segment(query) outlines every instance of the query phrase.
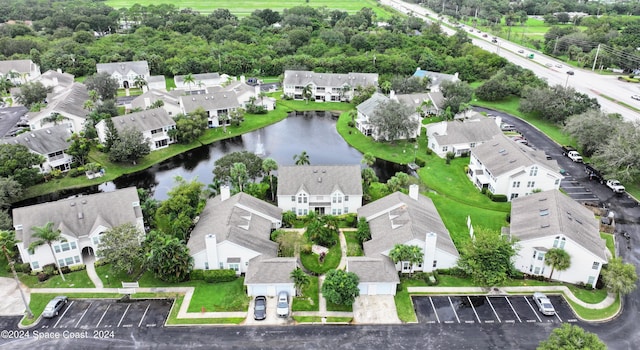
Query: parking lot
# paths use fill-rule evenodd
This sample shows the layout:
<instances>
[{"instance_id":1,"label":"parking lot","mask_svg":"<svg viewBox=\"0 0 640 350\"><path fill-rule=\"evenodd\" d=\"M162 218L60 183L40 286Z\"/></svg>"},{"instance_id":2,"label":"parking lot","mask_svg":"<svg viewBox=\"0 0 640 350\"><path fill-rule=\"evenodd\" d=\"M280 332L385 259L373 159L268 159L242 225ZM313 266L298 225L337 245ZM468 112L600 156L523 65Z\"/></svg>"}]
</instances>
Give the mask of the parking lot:
<instances>
[{"instance_id":1,"label":"parking lot","mask_svg":"<svg viewBox=\"0 0 640 350\"><path fill-rule=\"evenodd\" d=\"M131 300L126 302L115 300L79 299L70 299L67 305L60 311L59 315L50 319L43 318L38 325L44 329L62 329L69 328L92 329L105 329L139 327L162 327L168 316L172 304L172 300Z\"/></svg>"},{"instance_id":2,"label":"parking lot","mask_svg":"<svg viewBox=\"0 0 640 350\"><path fill-rule=\"evenodd\" d=\"M575 315L568 304L562 296L548 295L556 311L556 316L546 316L541 314L531 296L412 296L419 323L462 323L475 324L480 323L484 324L499 323L530 323L543 322L552 323L577 322Z\"/></svg>"},{"instance_id":3,"label":"parking lot","mask_svg":"<svg viewBox=\"0 0 640 350\"><path fill-rule=\"evenodd\" d=\"M588 188L580 183L569 171L564 174L565 178L561 182L560 186L570 197L577 201L582 202L588 202L590 201L597 202L601 200ZM583 172L576 177L587 177Z\"/></svg>"}]
</instances>

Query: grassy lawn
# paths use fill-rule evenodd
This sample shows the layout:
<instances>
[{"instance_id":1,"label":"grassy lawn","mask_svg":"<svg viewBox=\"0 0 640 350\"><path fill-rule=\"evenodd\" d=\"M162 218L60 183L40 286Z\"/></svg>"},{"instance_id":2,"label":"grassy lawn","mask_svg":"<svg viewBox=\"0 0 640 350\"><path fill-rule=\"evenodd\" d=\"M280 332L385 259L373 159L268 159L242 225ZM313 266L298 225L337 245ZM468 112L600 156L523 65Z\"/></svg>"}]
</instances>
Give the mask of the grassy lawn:
<instances>
[{"instance_id":1,"label":"grassy lawn","mask_svg":"<svg viewBox=\"0 0 640 350\"><path fill-rule=\"evenodd\" d=\"M362 246L356 237L356 232L354 231L347 231L342 233L344 234L346 240L347 246L347 256L363 256L364 254Z\"/></svg>"},{"instance_id":2,"label":"grassy lawn","mask_svg":"<svg viewBox=\"0 0 640 350\"><path fill-rule=\"evenodd\" d=\"M31 288L95 288L95 286L87 274L86 270L82 270L64 274L66 281L63 281L59 275L55 275L43 282L39 282L37 277L29 274L24 274L20 273L19 276L21 282Z\"/></svg>"},{"instance_id":3,"label":"grassy lawn","mask_svg":"<svg viewBox=\"0 0 640 350\"><path fill-rule=\"evenodd\" d=\"M178 319L177 316L181 306L184 299L184 295L179 295L176 299L170 313L166 323L172 325L179 325L202 324L239 324L245 320L244 318L184 318Z\"/></svg>"},{"instance_id":4,"label":"grassy lawn","mask_svg":"<svg viewBox=\"0 0 640 350\"><path fill-rule=\"evenodd\" d=\"M353 310L352 305L341 305L332 303L328 301L327 301L326 305L327 309L327 311L331 311L348 312L352 312Z\"/></svg>"},{"instance_id":5,"label":"grassy lawn","mask_svg":"<svg viewBox=\"0 0 640 350\"><path fill-rule=\"evenodd\" d=\"M304 287L302 291L303 295L299 297L294 297L292 305L292 311L319 311L319 295L318 276L309 276L310 280L310 284Z\"/></svg>"},{"instance_id":6,"label":"grassy lawn","mask_svg":"<svg viewBox=\"0 0 640 350\"><path fill-rule=\"evenodd\" d=\"M173 77L166 77L165 75L165 84L167 91L169 91L176 88L175 82Z\"/></svg>"},{"instance_id":7,"label":"grassy lawn","mask_svg":"<svg viewBox=\"0 0 640 350\"><path fill-rule=\"evenodd\" d=\"M396 294L394 298L399 319L403 322L417 322L417 318L416 316L411 298L407 290L408 287L421 286L426 286L425 282L421 280L416 280L404 278L401 278L400 289Z\"/></svg>"},{"instance_id":8,"label":"grassy lawn","mask_svg":"<svg viewBox=\"0 0 640 350\"><path fill-rule=\"evenodd\" d=\"M610 317L614 316L619 310L621 306L620 302L620 298L618 295L615 302L610 306L604 309L594 309L586 308L576 304L567 298L567 300L572 307L580 317L586 320L601 320Z\"/></svg>"},{"instance_id":9,"label":"grassy lawn","mask_svg":"<svg viewBox=\"0 0 640 350\"><path fill-rule=\"evenodd\" d=\"M342 253L339 243L328 249L329 250L325 257L324 262L320 263L319 260L319 255L314 253L308 253L300 252L300 258L302 263L304 267L310 271L314 272L318 274L323 274L330 270L335 269L339 265Z\"/></svg>"},{"instance_id":10,"label":"grassy lawn","mask_svg":"<svg viewBox=\"0 0 640 350\"><path fill-rule=\"evenodd\" d=\"M192 0L161 0L157 1L149 0L138 0L134 1L122 0L107 0L105 4L116 9L124 8L128 8L137 3L144 6L164 4L172 4L180 9L189 8L200 12L204 14L208 14L219 8L226 8L233 14L239 17L244 17L248 16L257 9L264 9L268 8L281 13L283 9L301 6L310 6L315 8L326 7L329 9L338 9L353 14L357 12L364 7L369 7L375 12L377 17L382 18L390 18L395 12L380 6L373 0L352 0L348 1L332 0L317 0L306 2L298 0L285 0L281 1L267 0L242 0L238 1L226 0L219 0L211 2Z\"/></svg>"},{"instance_id":11,"label":"grassy lawn","mask_svg":"<svg viewBox=\"0 0 640 350\"><path fill-rule=\"evenodd\" d=\"M31 319L24 317L21 324L26 326L34 323L38 318L43 311L46 305L51 299L60 294L49 294L31 293L29 306L35 317ZM119 298L123 296L121 294L107 293L66 293L65 295L71 299L76 298Z\"/></svg>"},{"instance_id":12,"label":"grassy lawn","mask_svg":"<svg viewBox=\"0 0 640 350\"><path fill-rule=\"evenodd\" d=\"M606 246L610 252L612 257L616 257L615 250L614 235L612 234L605 233L601 232L600 234L601 238L605 239L606 245Z\"/></svg>"}]
</instances>

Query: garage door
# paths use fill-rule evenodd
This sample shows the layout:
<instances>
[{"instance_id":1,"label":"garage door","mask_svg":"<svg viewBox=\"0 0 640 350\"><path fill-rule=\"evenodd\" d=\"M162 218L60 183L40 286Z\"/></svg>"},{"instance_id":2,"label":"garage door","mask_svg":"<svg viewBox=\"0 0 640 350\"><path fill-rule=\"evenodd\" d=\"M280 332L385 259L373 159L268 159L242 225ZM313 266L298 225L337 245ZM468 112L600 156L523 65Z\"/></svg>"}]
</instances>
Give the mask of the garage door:
<instances>
[{"instance_id":1,"label":"garage door","mask_svg":"<svg viewBox=\"0 0 640 350\"><path fill-rule=\"evenodd\" d=\"M386 284L378 284L377 287L377 294L380 295L395 295L395 286L392 284L388 284L384 283Z\"/></svg>"},{"instance_id":2,"label":"garage door","mask_svg":"<svg viewBox=\"0 0 640 350\"><path fill-rule=\"evenodd\" d=\"M360 283L358 286L360 295L367 295L368 291L368 285L366 284Z\"/></svg>"},{"instance_id":3,"label":"garage door","mask_svg":"<svg viewBox=\"0 0 640 350\"><path fill-rule=\"evenodd\" d=\"M277 295L276 290L276 286L270 285L271 286L267 286L267 291L266 295L269 296L275 296Z\"/></svg>"},{"instance_id":4,"label":"garage door","mask_svg":"<svg viewBox=\"0 0 640 350\"><path fill-rule=\"evenodd\" d=\"M250 293L251 296L267 295L267 286L265 285L251 285L251 288L248 289Z\"/></svg>"}]
</instances>

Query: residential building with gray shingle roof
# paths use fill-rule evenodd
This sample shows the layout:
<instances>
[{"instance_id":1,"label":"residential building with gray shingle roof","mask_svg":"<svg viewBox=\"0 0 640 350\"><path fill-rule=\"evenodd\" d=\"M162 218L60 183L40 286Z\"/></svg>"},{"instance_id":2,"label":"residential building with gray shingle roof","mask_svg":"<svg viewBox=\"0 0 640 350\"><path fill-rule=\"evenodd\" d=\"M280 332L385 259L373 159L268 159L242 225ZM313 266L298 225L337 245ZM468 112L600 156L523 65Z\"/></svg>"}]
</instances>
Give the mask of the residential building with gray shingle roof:
<instances>
[{"instance_id":1,"label":"residential building with gray shingle roof","mask_svg":"<svg viewBox=\"0 0 640 350\"><path fill-rule=\"evenodd\" d=\"M279 257L271 258L259 256L252 259L247 267L244 283L247 287L247 296L254 296L262 295L267 296L277 296L280 291L285 291L291 296L295 296L295 286L291 277L291 272L298 267L296 258L292 257Z\"/></svg>"},{"instance_id":2,"label":"residential building with gray shingle roof","mask_svg":"<svg viewBox=\"0 0 640 350\"><path fill-rule=\"evenodd\" d=\"M73 83L70 88L56 95L50 94L47 98L47 103L46 107L37 112L31 112L28 114L29 124L31 130L39 129L53 126L57 124L67 125L70 130L74 132L79 132L83 129L89 110L83 108L85 103L89 98L88 90L84 84L80 83ZM56 114L60 115L61 119L57 121L50 121L49 117Z\"/></svg>"},{"instance_id":3,"label":"residential building with gray shingle roof","mask_svg":"<svg viewBox=\"0 0 640 350\"><path fill-rule=\"evenodd\" d=\"M430 79L429 88L431 92L437 92L441 91L440 85L446 81L452 82L456 82L460 80L457 72L454 74L447 74L438 72L423 70L418 67L412 77L426 78L425 77Z\"/></svg>"},{"instance_id":4,"label":"residential building with gray shingle roof","mask_svg":"<svg viewBox=\"0 0 640 350\"><path fill-rule=\"evenodd\" d=\"M551 190L517 198L512 201L510 227L503 227L503 233L515 239L519 250L514 259L514 267L526 274L543 276L556 280L574 284L583 283L595 288L602 266L611 257L604 240L600 235L600 229L599 222L593 212L558 190ZM571 263L569 268L563 271L555 270L551 277L552 267L545 263L545 254L552 248L564 249L571 257Z\"/></svg>"},{"instance_id":5,"label":"residential building with gray shingle roof","mask_svg":"<svg viewBox=\"0 0 640 350\"><path fill-rule=\"evenodd\" d=\"M208 127L218 127L222 125L220 121L221 117L225 117L222 123L230 124L230 121L228 117L231 112L243 106L239 101L236 92L232 91L218 91L210 93L180 96L180 104L182 113L187 114L192 112L201 107L208 114Z\"/></svg>"},{"instance_id":6,"label":"residential building with gray shingle roof","mask_svg":"<svg viewBox=\"0 0 640 350\"><path fill-rule=\"evenodd\" d=\"M49 98L65 92L70 89L74 82L74 75L68 73L64 73L60 71L53 70L49 70L32 80L35 82L40 82L46 87L51 88L51 92Z\"/></svg>"},{"instance_id":7,"label":"residential building with gray shingle roof","mask_svg":"<svg viewBox=\"0 0 640 350\"><path fill-rule=\"evenodd\" d=\"M0 143L7 144L19 144L25 146L33 153L41 155L46 159L40 166L40 171L44 173L56 169L62 171L67 171L71 168L71 164L73 160L72 156L65 153L71 143L69 140L71 133L67 126L59 125L48 128L35 130L21 134L15 137L2 139Z\"/></svg>"},{"instance_id":8,"label":"residential building with gray shingle roof","mask_svg":"<svg viewBox=\"0 0 640 350\"><path fill-rule=\"evenodd\" d=\"M160 101L162 101L162 108L166 111L169 116L174 117L182 112L179 99L181 94L177 94L174 92L167 92L167 91L151 89L152 90L147 91L133 99L130 106L127 107L130 109L139 109L143 110L151 108Z\"/></svg>"},{"instance_id":9,"label":"residential building with gray shingle roof","mask_svg":"<svg viewBox=\"0 0 640 350\"><path fill-rule=\"evenodd\" d=\"M95 66L98 73L107 73L113 78L117 80L120 88L131 88L135 87L135 81L137 77L140 77L146 81L150 76L150 70L147 61L127 61L123 62L99 63Z\"/></svg>"},{"instance_id":10,"label":"residential building with gray shingle roof","mask_svg":"<svg viewBox=\"0 0 640 350\"><path fill-rule=\"evenodd\" d=\"M4 60L0 62L0 74L3 79L9 79L13 83L17 85L23 84L32 81L41 74L40 67L31 60Z\"/></svg>"},{"instance_id":11,"label":"residential building with gray shingle roof","mask_svg":"<svg viewBox=\"0 0 640 350\"><path fill-rule=\"evenodd\" d=\"M544 151L537 150L523 144L514 141L502 134L498 134L488 141L472 149L470 157L467 175L474 185L481 190L485 188L493 194L505 195L510 200L522 196L530 195L535 192L559 189L561 181L564 177L556 160L548 160Z\"/></svg>"},{"instance_id":12,"label":"residential building with gray shingle roof","mask_svg":"<svg viewBox=\"0 0 640 350\"><path fill-rule=\"evenodd\" d=\"M452 152L457 157L468 154L472 149L490 140L495 136L501 134L502 132L496 119L485 117L477 114L476 118L441 122L426 125L426 134L428 138L428 146L437 155L442 158L445 158L448 152Z\"/></svg>"},{"instance_id":13,"label":"residential building with gray shingle roof","mask_svg":"<svg viewBox=\"0 0 640 350\"><path fill-rule=\"evenodd\" d=\"M112 228L125 224L133 224L139 231L142 237L145 233L142 212L139 202L139 198L135 186L110 192L100 193L70 198L13 209L13 222L18 242L17 246L23 262L30 264L33 270L39 270L45 265L55 262L61 266L66 266L82 264L87 255L95 255L100 243L100 235ZM29 254L28 249L31 243L37 240L33 235L33 227L43 227L49 222L53 223L53 230L60 230L62 240L53 242L51 250L47 243L36 248L33 254ZM51 252L52 248L55 253L55 261Z\"/></svg>"},{"instance_id":14,"label":"residential building with gray shingle roof","mask_svg":"<svg viewBox=\"0 0 640 350\"><path fill-rule=\"evenodd\" d=\"M340 102L349 101L353 98L354 90L358 87L364 87L373 86L377 88L379 78L377 73L317 73L310 71L285 70L283 84L283 90L284 94L296 100L303 100L304 98L302 94L304 87L309 86L311 90L311 96L310 100L318 102L330 101L333 102Z\"/></svg>"},{"instance_id":15,"label":"residential building with gray shingle roof","mask_svg":"<svg viewBox=\"0 0 640 350\"><path fill-rule=\"evenodd\" d=\"M120 133L127 129L133 129L141 132L144 138L148 140L151 150L155 150L167 147L171 144L177 142L170 134L170 130L176 129L176 123L163 108L155 108L153 109L145 110L111 118L115 129ZM106 120L102 120L96 124L96 129L99 138L102 143L106 142L108 132L107 128Z\"/></svg>"},{"instance_id":16,"label":"residential building with gray shingle roof","mask_svg":"<svg viewBox=\"0 0 640 350\"><path fill-rule=\"evenodd\" d=\"M372 95L369 99L356 106L357 115L355 120L356 126L365 136L370 136L377 140L388 140L388 136L383 134L370 122L374 118L376 112L385 104L391 101L395 101L409 108L413 112L407 117L414 125L413 129L409 134L400 135L399 139L415 138L419 135L421 127L420 120L422 115L418 111L419 108L423 113L427 114L427 108L428 94L419 93L415 94L406 94L396 95L392 90L389 97L377 92Z\"/></svg>"},{"instance_id":17,"label":"residential building with gray shingle roof","mask_svg":"<svg viewBox=\"0 0 640 350\"><path fill-rule=\"evenodd\" d=\"M220 195L208 200L188 241L187 246L194 261L194 269L234 269L238 274L246 273L251 260L259 256L266 258L276 258L278 251L278 244L270 240L270 235L272 231L281 227L282 210L272 205L242 192L231 196L229 187L222 186Z\"/></svg>"},{"instance_id":18,"label":"residential building with gray shingle roof","mask_svg":"<svg viewBox=\"0 0 640 350\"><path fill-rule=\"evenodd\" d=\"M299 165L297 166L281 166L278 170L278 184L277 195L278 207L285 211L292 211L299 215L306 215L314 210L317 214L338 215L356 212L362 205L362 195L363 195L360 165Z\"/></svg>"}]
</instances>

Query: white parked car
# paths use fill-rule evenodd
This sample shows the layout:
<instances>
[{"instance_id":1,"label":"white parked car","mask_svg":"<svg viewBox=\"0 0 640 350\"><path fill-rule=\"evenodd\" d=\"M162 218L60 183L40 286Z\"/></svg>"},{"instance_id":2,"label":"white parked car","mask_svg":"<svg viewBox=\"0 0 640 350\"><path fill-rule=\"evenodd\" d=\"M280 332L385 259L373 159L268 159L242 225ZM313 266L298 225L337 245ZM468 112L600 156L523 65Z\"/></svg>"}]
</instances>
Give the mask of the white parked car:
<instances>
[{"instance_id":1,"label":"white parked car","mask_svg":"<svg viewBox=\"0 0 640 350\"><path fill-rule=\"evenodd\" d=\"M277 306L276 311L278 316L281 317L287 317L289 313L289 296L287 292L285 291L281 291L278 295Z\"/></svg>"},{"instance_id":2,"label":"white parked car","mask_svg":"<svg viewBox=\"0 0 640 350\"><path fill-rule=\"evenodd\" d=\"M537 306L539 311L543 314L548 316L552 316L555 315L555 310L551 302L548 297L544 294L539 292L535 292L533 295L534 302L535 302Z\"/></svg>"},{"instance_id":3,"label":"white parked car","mask_svg":"<svg viewBox=\"0 0 640 350\"><path fill-rule=\"evenodd\" d=\"M635 100L640 100L640 95L632 95L631 98Z\"/></svg>"}]
</instances>

